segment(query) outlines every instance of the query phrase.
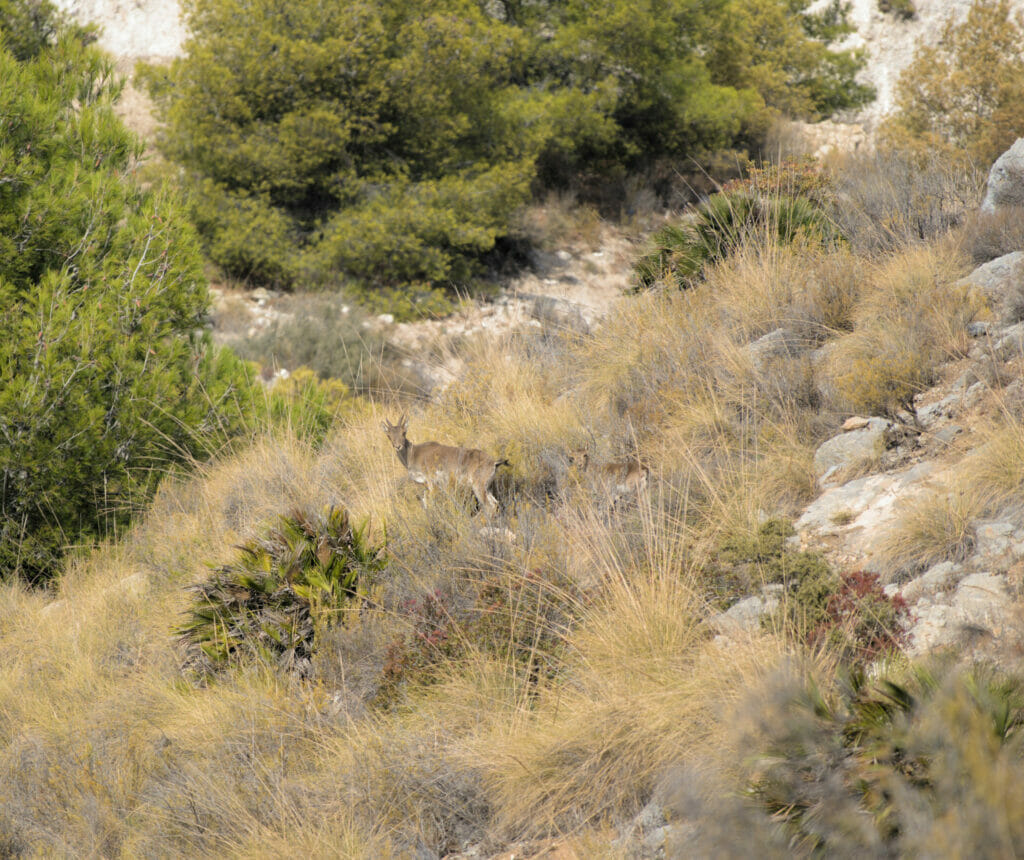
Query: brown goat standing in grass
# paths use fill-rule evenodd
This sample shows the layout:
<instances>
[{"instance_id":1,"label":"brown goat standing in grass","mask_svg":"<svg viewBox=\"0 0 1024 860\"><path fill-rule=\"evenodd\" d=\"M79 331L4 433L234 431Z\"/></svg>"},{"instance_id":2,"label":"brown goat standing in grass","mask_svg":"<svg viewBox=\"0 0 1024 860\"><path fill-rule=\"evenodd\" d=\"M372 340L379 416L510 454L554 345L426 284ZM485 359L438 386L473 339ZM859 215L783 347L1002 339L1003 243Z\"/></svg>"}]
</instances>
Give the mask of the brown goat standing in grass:
<instances>
[{"instance_id":1,"label":"brown goat standing in grass","mask_svg":"<svg viewBox=\"0 0 1024 860\"><path fill-rule=\"evenodd\" d=\"M498 503L491 490L497 468L508 464L508 460L497 460L482 450L446 445L431 441L415 444L411 443L407 436L408 422L404 413L398 424L391 425L386 419L381 425L402 464L407 470L411 479L415 482L432 488L443 482L453 480L471 488L482 509L490 515L497 509Z\"/></svg>"},{"instance_id":2,"label":"brown goat standing in grass","mask_svg":"<svg viewBox=\"0 0 1024 860\"><path fill-rule=\"evenodd\" d=\"M603 463L593 462L588 451L584 449L575 449L569 452L569 462L578 469L580 474L586 477L593 486L609 499L611 508L622 498L627 495L637 495L647 487L650 470L635 457Z\"/></svg>"}]
</instances>

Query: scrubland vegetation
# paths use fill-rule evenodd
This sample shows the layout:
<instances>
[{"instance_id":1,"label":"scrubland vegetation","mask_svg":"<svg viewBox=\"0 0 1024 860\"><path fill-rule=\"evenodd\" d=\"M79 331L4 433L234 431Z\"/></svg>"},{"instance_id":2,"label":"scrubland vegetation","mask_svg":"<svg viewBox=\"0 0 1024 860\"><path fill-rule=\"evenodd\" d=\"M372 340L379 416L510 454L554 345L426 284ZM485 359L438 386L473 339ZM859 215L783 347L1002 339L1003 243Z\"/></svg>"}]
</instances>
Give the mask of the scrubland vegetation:
<instances>
[{"instance_id":1,"label":"scrubland vegetation","mask_svg":"<svg viewBox=\"0 0 1024 860\"><path fill-rule=\"evenodd\" d=\"M7 398L68 341L35 334L42 302L63 330L92 317L102 361L68 350L74 369L50 374L90 407L52 424L78 440L78 426L107 429L72 457L51 434L34 441L41 465L82 469L78 481L106 494L60 520L34 484L3 489L5 526L16 503L42 511L92 545L43 566L50 583L7 561L0 597L0 850L9 856L441 856L477 845L484 856L514 844L527 855L556 841L579 856L637 856L623 832L653 802L669 822L666 856L1011 856L1024 837L1021 731L1024 697L1011 654L999 670L946 657L914 663L900 652L907 609L869 572L832 567L820 552L791 545L792 519L818 493L812 455L851 414L903 415L949 362L967 353L966 325L997 312L958 281L980 259L1018 242L1012 225L975 216L982 174L963 164L893 151L821 165L790 162L751 171L638 256L638 285L591 334L534 328L463 345L466 372L433 400L359 395L373 359L347 360L356 338L346 329L336 355L325 327L288 335L328 385L309 372L267 398L243 364L195 333L206 307L195 236L177 208L155 227L157 192L139 190L125 174L131 141L110 127L122 155L89 152L118 205L98 210L111 231L93 275L66 246L19 281L7 270L24 255L0 256L11 352L1 364ZM197 2L194 53L168 73L171 153L188 141L183 123L212 121L218 111L188 113L180 93L219 84L246 124L215 129L221 174L204 177L192 209L268 220L281 229L353 230L386 203L453 202L480 177L458 176L450 199L412 156L354 180L337 152L301 181L272 181L253 166L287 157L276 115L260 126L219 64L248 57L242 32L213 26L235 7ZM393 32L477 63L506 83L501 104L437 110L441 141L480 131L475 111L516 116L541 109L517 96L505 53L480 50L475 33L532 45L526 82L577 55L584 4L568 4L562 31L532 5L507 3L491 18L467 3L462 27L440 32L433 17L366 3L308 20L311 7L257 9L252 21L277 28L282 65L298 69L281 27L325 27L353 59L342 87L417 73L416 60L375 50ZM970 545L973 515L1022 503L1021 418L1009 408L990 426L959 482L917 501L890 540L892 570L959 556ZM455 487L419 496L379 427L411 407L410 438L478 447L512 464L499 472L497 514L479 512L471 495ZM620 68L609 60L583 90L534 87L546 103L607 107L586 116L604 138L564 134L629 167L658 87L640 76L629 96L600 84ZM699 97L796 109L830 111L837 94L824 83L789 89L769 45L762 70L703 68L716 53L685 52L677 70L708 84ZM568 452L583 446L599 461L634 455L652 472L646 492L612 505L568 463ZM322 118L324 142L346 127L349 141L372 130L380 153L405 120L386 94L359 90L382 109L370 130L319 102L289 119L305 144ZM126 504L133 461L103 454L132 413L118 411L127 399L139 405L160 443L143 449L145 495ZM82 150L86 120L110 115L68 92L18 115L43 117ZM753 633L716 638L713 618L742 597L771 591L778 603ZM134 344L136 285L141 303L174 296L127 373L110 343ZM329 254L310 238L292 245L219 216L205 247L247 235L251 248ZM468 249L488 249L498 232L477 224L465 244L448 237L415 265L450 273ZM14 75L46 75L47 41L4 56ZM41 208L4 189L0 214L23 228ZM145 380L151 351L170 381L137 396L110 383ZM30 465L5 424L5 481ZM722 17L742 8L784 26L773 3L714 6ZM424 268L383 275L376 286L435 281ZM527 140L539 165L584 157ZM621 26L623 9L612 3L587 45ZM723 17L704 22L729 57ZM697 9L671 3L671 33ZM427 206L423 224L464 223ZM85 371L103 377L95 390L70 386ZM318 99L338 98L313 78L300 81ZM67 231L94 224L68 205ZM0 84L8 103L37 90ZM636 16L640 42L661 18ZM179 404L217 423L208 434ZM43 183L21 180L14 192L37 194ZM496 172L526 156L502 151ZM151 271L146 248L169 249ZM32 164L27 144L5 159ZM27 413L0 400L2 420ZM132 511L100 528L95 515ZM356 18L378 42L354 38ZM4 554L33 544L4 539ZM377 234L402 240L408 226Z\"/></svg>"},{"instance_id":2,"label":"scrubland vegetation","mask_svg":"<svg viewBox=\"0 0 1024 860\"><path fill-rule=\"evenodd\" d=\"M146 515L117 541L70 563L51 594L9 580L3 589L4 838L12 853L398 856L560 837L584 856L616 854L614 831L656 796L670 819L695 822L696 836L673 850L804 852L898 853L956 838L966 854L984 848L994 829L1012 841L1022 828L1008 774L1018 772L1019 687L1003 677L949 665L915 666L898 657L900 610L867 575L832 570L820 555L787 548L785 520L815 493L811 455L849 412L902 404L944 358L964 349L950 321L986 313L971 296L949 288L965 266L956 235L938 235L895 252L870 253L808 239L785 245L771 234L749 237L689 289L659 289L628 297L593 337L537 335L477 346L467 375L415 414L409 435L474 445L512 460L495 518L479 516L469 495L433 493L423 507L377 425L400 408L384 402L342 414L321 445L272 429L235 454L163 481ZM566 472L565 452L596 439L603 457L636 450L653 471L649 495L611 510ZM764 583L782 584L782 602L761 633L723 646L709 632L707 618ZM365 528L359 573L330 586L315 520L332 503ZM744 346L784 322L805 340L789 354L755 360ZM871 360L885 338L931 345L912 355L916 369ZM207 634L181 638L197 611L243 613L204 617ZM899 298L913 294L935 313L905 313ZM807 345L831 344L828 362L811 362ZM206 661L197 665L194 648L204 635ZM863 669L888 653L885 669ZM295 512L284 533L275 519Z\"/></svg>"}]
</instances>

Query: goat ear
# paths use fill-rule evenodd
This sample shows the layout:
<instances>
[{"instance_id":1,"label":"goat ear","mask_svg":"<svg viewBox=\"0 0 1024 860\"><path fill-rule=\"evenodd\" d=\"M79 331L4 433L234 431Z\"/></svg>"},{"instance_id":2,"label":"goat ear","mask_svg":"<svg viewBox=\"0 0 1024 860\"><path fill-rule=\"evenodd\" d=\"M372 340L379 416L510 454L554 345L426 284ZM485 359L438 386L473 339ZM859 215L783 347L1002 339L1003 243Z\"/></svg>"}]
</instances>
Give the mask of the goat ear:
<instances>
[{"instance_id":1,"label":"goat ear","mask_svg":"<svg viewBox=\"0 0 1024 860\"><path fill-rule=\"evenodd\" d=\"M403 413L397 426L401 427L405 431L408 427L407 413Z\"/></svg>"},{"instance_id":2,"label":"goat ear","mask_svg":"<svg viewBox=\"0 0 1024 860\"><path fill-rule=\"evenodd\" d=\"M380 425L382 429L386 432L388 432L390 428L390 426L387 420L383 420Z\"/></svg>"}]
</instances>

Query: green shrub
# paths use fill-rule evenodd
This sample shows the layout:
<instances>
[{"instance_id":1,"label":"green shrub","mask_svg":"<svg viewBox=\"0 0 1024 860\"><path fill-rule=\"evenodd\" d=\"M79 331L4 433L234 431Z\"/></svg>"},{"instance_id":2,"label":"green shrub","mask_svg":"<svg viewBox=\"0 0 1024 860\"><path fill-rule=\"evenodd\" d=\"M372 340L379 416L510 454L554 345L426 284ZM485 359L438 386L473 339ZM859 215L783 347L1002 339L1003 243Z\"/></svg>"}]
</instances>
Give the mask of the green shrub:
<instances>
[{"instance_id":1,"label":"green shrub","mask_svg":"<svg viewBox=\"0 0 1024 860\"><path fill-rule=\"evenodd\" d=\"M270 422L275 426L288 426L297 437L310 440L315 444L321 443L339 416L355 408L357 401L343 382L335 379L321 380L310 368L300 367L286 377L277 380L270 392L268 402Z\"/></svg>"},{"instance_id":2,"label":"green shrub","mask_svg":"<svg viewBox=\"0 0 1024 860\"><path fill-rule=\"evenodd\" d=\"M463 288L482 271L484 259L514 227L516 213L531 196L531 183L606 179L668 159L713 158L720 152L751 149L760 143L776 109L814 117L866 101L871 93L853 81L861 58L832 45L850 30L839 2L811 13L803 0L705 4L687 0L641 3L489 4L458 0L318 4L277 0L193 0L185 6L191 35L185 56L166 68L143 69L166 125L160 144L166 155L183 165L194 191L192 211L211 259L232 276L281 284L395 290L411 284Z\"/></svg>"},{"instance_id":3,"label":"green shrub","mask_svg":"<svg viewBox=\"0 0 1024 860\"><path fill-rule=\"evenodd\" d=\"M796 532L789 520L774 518L763 522L753 535L731 535L722 540L715 554L711 571L719 599L730 602L767 584L783 584L786 595L776 620L791 623L797 630L805 632L813 629L823 620L825 606L837 579L828 565L818 553L794 550L786 546L786 540Z\"/></svg>"},{"instance_id":4,"label":"green shrub","mask_svg":"<svg viewBox=\"0 0 1024 860\"><path fill-rule=\"evenodd\" d=\"M147 501L167 463L207 452L241 429L252 406L252 386L244 366L229 353L215 350L202 332L209 299L196 237L175 197L142 190L130 176L141 146L114 115L113 104L120 90L111 61L84 45L81 31L63 32L46 4L7 4L0 7L3 42L17 42L23 60L0 48L0 115L3 125L0 159L4 180L0 187L0 341L0 570L38 581L53 574L67 545L87 543L112 531ZM22 11L42 27L37 41L9 33L11 9Z\"/></svg>"},{"instance_id":5,"label":"green shrub","mask_svg":"<svg viewBox=\"0 0 1024 860\"><path fill-rule=\"evenodd\" d=\"M870 683L864 672L856 671L833 692L825 692L810 682L794 693L765 728L767 736L747 787L751 797L786 827L794 849L823 856L1010 856L1024 833L1024 818L1020 811L1020 728L1024 721L1024 691L1020 679L980 667L959 669L949 660L945 664L912 667L905 677L884 676Z\"/></svg>"},{"instance_id":6,"label":"green shrub","mask_svg":"<svg viewBox=\"0 0 1024 860\"><path fill-rule=\"evenodd\" d=\"M880 11L886 14L891 14L899 20L910 20L916 17L917 11L913 0L879 0L878 5Z\"/></svg>"},{"instance_id":7,"label":"green shrub","mask_svg":"<svg viewBox=\"0 0 1024 860\"><path fill-rule=\"evenodd\" d=\"M285 670L305 674L309 673L318 630L338 620L343 610L366 595L376 573L383 569L385 546L370 543L367 525L353 526L343 508L329 507L317 515L299 511L281 517L265 537L247 540L234 562L215 568L209 579L189 588L193 595L187 621L176 630L186 649L188 668L206 674L256 659Z\"/></svg>"},{"instance_id":8,"label":"green shrub","mask_svg":"<svg viewBox=\"0 0 1024 860\"><path fill-rule=\"evenodd\" d=\"M832 242L839 239L824 210L807 198L778 196L768 197L742 190L718 192L696 207L692 215L677 224L666 225L652 236L653 249L638 260L634 267L634 275L639 288L647 288L669 279L681 288L690 285L706 264L725 258L747 241L792 242L801 236Z\"/></svg>"}]
</instances>

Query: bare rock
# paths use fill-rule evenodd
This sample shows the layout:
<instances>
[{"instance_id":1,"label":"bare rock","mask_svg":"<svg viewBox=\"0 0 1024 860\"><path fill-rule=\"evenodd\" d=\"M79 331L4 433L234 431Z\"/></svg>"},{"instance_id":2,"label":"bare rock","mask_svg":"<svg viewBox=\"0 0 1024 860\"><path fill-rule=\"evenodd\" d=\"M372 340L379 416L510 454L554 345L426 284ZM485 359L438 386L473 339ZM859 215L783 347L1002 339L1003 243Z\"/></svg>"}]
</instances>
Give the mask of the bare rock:
<instances>
[{"instance_id":1,"label":"bare rock","mask_svg":"<svg viewBox=\"0 0 1024 860\"><path fill-rule=\"evenodd\" d=\"M840 429L845 432L862 429L870 425L870 419L858 416L854 416L847 419Z\"/></svg>"},{"instance_id":2,"label":"bare rock","mask_svg":"<svg viewBox=\"0 0 1024 860\"><path fill-rule=\"evenodd\" d=\"M568 300L550 296L537 296L534 301L530 313L532 318L544 325L579 334L589 334L590 326L585 318L581 307L577 304Z\"/></svg>"},{"instance_id":3,"label":"bare rock","mask_svg":"<svg viewBox=\"0 0 1024 860\"><path fill-rule=\"evenodd\" d=\"M710 626L721 635L727 637L739 634L756 632L760 625L761 619L772 612L777 608L782 587L778 585L768 585L763 589L762 594L744 598L728 609L709 619Z\"/></svg>"},{"instance_id":4,"label":"bare rock","mask_svg":"<svg viewBox=\"0 0 1024 860\"><path fill-rule=\"evenodd\" d=\"M764 370L767 363L773 359L791 357L799 352L792 333L782 327L768 333L743 347L742 351L750 360L752 365L760 372Z\"/></svg>"},{"instance_id":5,"label":"bare rock","mask_svg":"<svg viewBox=\"0 0 1024 860\"><path fill-rule=\"evenodd\" d=\"M947 561L939 563L928 569L925 573L905 584L899 592L908 605L913 605L917 603L923 598L929 598L946 588L956 581L957 576L962 573L962 569L952 562Z\"/></svg>"},{"instance_id":6,"label":"bare rock","mask_svg":"<svg viewBox=\"0 0 1024 860\"><path fill-rule=\"evenodd\" d=\"M969 275L960 281L959 285L973 287L982 293L997 312L1004 323L1016 323L1024 316L1024 251L1015 251L992 260L978 267Z\"/></svg>"},{"instance_id":7,"label":"bare rock","mask_svg":"<svg viewBox=\"0 0 1024 860\"><path fill-rule=\"evenodd\" d=\"M864 424L827 440L816 451L814 457L814 468L821 481L825 484L830 476L841 470L878 457L887 448L894 437L895 426L887 419L877 418L866 419Z\"/></svg>"},{"instance_id":8,"label":"bare rock","mask_svg":"<svg viewBox=\"0 0 1024 860\"><path fill-rule=\"evenodd\" d=\"M985 521L975 524L975 555L988 559L998 558L1006 554L1015 543L1015 524L1006 522Z\"/></svg>"},{"instance_id":9,"label":"bare rock","mask_svg":"<svg viewBox=\"0 0 1024 860\"><path fill-rule=\"evenodd\" d=\"M1003 208L1024 206L1024 138L1018 138L1016 142L996 160L989 173L985 198L980 206L983 213L993 213Z\"/></svg>"},{"instance_id":10,"label":"bare rock","mask_svg":"<svg viewBox=\"0 0 1024 860\"><path fill-rule=\"evenodd\" d=\"M934 461L925 461L898 471L859 478L838 486L829 488L807 507L795 523L799 547L812 546L819 547L826 541L835 555L845 565L871 568L870 559L878 553L878 543L898 515L897 503L928 490L938 471Z\"/></svg>"},{"instance_id":11,"label":"bare rock","mask_svg":"<svg viewBox=\"0 0 1024 860\"><path fill-rule=\"evenodd\" d=\"M1003 361L1024 355L1024 322L1012 326L1004 332L1002 336L996 343L994 347L994 354L997 359Z\"/></svg>"},{"instance_id":12,"label":"bare rock","mask_svg":"<svg viewBox=\"0 0 1024 860\"><path fill-rule=\"evenodd\" d=\"M1002 636L1010 619L1009 609L1011 598L1004 577L986 572L967 576L959 584L950 601L924 607L918 606L915 623L910 629L910 641L907 649L909 656L919 656L935 650L962 644L970 638Z\"/></svg>"}]
</instances>

